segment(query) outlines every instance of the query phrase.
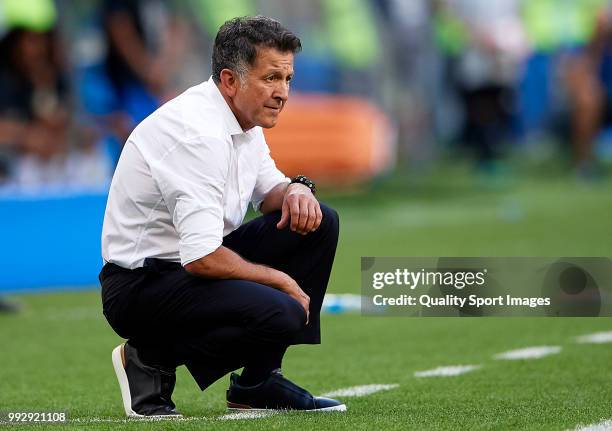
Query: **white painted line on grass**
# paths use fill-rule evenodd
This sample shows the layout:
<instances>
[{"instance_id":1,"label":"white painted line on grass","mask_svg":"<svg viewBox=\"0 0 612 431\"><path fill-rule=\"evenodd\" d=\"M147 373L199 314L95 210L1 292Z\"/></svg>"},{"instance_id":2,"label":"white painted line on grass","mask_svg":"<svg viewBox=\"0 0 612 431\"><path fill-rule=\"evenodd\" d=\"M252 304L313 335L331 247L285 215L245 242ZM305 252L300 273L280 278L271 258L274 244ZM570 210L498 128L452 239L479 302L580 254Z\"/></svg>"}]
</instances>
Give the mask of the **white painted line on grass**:
<instances>
[{"instance_id":1,"label":"white painted line on grass","mask_svg":"<svg viewBox=\"0 0 612 431\"><path fill-rule=\"evenodd\" d=\"M399 387L399 384L371 384L367 385L355 386L352 387L344 388L329 392L320 396L327 397L359 397L369 395L378 392L393 389Z\"/></svg>"},{"instance_id":2,"label":"white painted line on grass","mask_svg":"<svg viewBox=\"0 0 612 431\"><path fill-rule=\"evenodd\" d=\"M174 421L186 422L191 421L198 421L209 420L212 418L195 416L193 417L167 418L159 417L149 418L145 417L141 418L127 418L119 419L121 418L102 417L80 418L68 418L66 422L67 424L74 423L90 424L99 423L122 423L126 424L130 423L151 422Z\"/></svg>"},{"instance_id":3,"label":"white painted line on grass","mask_svg":"<svg viewBox=\"0 0 612 431\"><path fill-rule=\"evenodd\" d=\"M269 416L277 412L271 411L264 411L258 410L260 411L253 411L235 412L226 414L217 418L219 420L230 420L251 419L257 419Z\"/></svg>"},{"instance_id":4,"label":"white painted line on grass","mask_svg":"<svg viewBox=\"0 0 612 431\"><path fill-rule=\"evenodd\" d=\"M277 412L257 411L249 411L247 412L235 412L216 417L189 416L177 418L169 418L159 417L149 418L145 417L141 418L106 418L102 417L98 418L94 417L90 418L68 418L67 423L75 422L83 424L106 423L121 423L126 424L130 423L151 422L171 421L176 422L206 421L215 420L257 419L274 414Z\"/></svg>"},{"instance_id":5,"label":"white painted line on grass","mask_svg":"<svg viewBox=\"0 0 612 431\"><path fill-rule=\"evenodd\" d=\"M583 335L575 338L578 343L591 343L595 344L612 343L612 331L608 331L606 332L600 332L589 334Z\"/></svg>"},{"instance_id":6,"label":"white painted line on grass","mask_svg":"<svg viewBox=\"0 0 612 431\"><path fill-rule=\"evenodd\" d=\"M595 424L585 425L580 425L575 428L574 431L612 431L612 420L605 420L603 421Z\"/></svg>"},{"instance_id":7,"label":"white painted line on grass","mask_svg":"<svg viewBox=\"0 0 612 431\"><path fill-rule=\"evenodd\" d=\"M414 377L445 377L456 376L470 372L475 370L481 368L481 365L456 365L452 366L444 366L438 367L434 369L422 371L418 371L414 373Z\"/></svg>"},{"instance_id":8,"label":"white painted line on grass","mask_svg":"<svg viewBox=\"0 0 612 431\"><path fill-rule=\"evenodd\" d=\"M494 359L509 360L536 359L555 354L557 354L562 350L561 346L535 346L526 348L508 351L494 355Z\"/></svg>"}]
</instances>

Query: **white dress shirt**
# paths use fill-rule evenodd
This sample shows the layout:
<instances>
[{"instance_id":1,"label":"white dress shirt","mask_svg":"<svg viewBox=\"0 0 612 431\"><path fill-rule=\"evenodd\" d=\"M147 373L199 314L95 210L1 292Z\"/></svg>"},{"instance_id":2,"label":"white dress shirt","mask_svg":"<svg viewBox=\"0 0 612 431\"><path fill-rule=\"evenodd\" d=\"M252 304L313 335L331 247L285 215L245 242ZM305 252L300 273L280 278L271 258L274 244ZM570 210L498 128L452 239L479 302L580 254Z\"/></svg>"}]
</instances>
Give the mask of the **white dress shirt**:
<instances>
[{"instance_id":1,"label":"white dress shirt","mask_svg":"<svg viewBox=\"0 0 612 431\"><path fill-rule=\"evenodd\" d=\"M222 243L223 237L241 226L250 201L257 210L268 192L278 184L290 181L276 168L260 126L244 132L212 79L193 87L161 107L136 127L125 144L111 183L102 230L102 255L104 260L131 269L143 266L144 259L149 257L179 262L185 265L215 251Z\"/></svg>"}]
</instances>

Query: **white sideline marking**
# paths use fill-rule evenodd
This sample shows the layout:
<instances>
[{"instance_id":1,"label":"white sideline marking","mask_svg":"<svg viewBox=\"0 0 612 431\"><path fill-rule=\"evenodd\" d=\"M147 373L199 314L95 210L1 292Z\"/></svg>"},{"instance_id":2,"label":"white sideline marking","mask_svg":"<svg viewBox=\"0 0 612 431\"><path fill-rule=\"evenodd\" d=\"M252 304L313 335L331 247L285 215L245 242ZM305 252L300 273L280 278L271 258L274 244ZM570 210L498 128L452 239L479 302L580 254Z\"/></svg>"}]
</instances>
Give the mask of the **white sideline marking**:
<instances>
[{"instance_id":1,"label":"white sideline marking","mask_svg":"<svg viewBox=\"0 0 612 431\"><path fill-rule=\"evenodd\" d=\"M455 376L467 373L477 369L481 368L481 365L457 365L453 366L444 366L438 367L434 369L422 371L418 371L414 373L414 377L444 377Z\"/></svg>"},{"instance_id":2,"label":"white sideline marking","mask_svg":"<svg viewBox=\"0 0 612 431\"><path fill-rule=\"evenodd\" d=\"M578 343L591 343L595 344L612 343L612 331L608 331L606 332L599 332L591 334L583 335L575 338Z\"/></svg>"},{"instance_id":3,"label":"white sideline marking","mask_svg":"<svg viewBox=\"0 0 612 431\"><path fill-rule=\"evenodd\" d=\"M595 424L585 425L580 425L575 428L574 431L611 431L612 429L612 420L606 420Z\"/></svg>"},{"instance_id":4,"label":"white sideline marking","mask_svg":"<svg viewBox=\"0 0 612 431\"><path fill-rule=\"evenodd\" d=\"M224 415L217 418L219 420L230 420L251 419L256 419L265 417L276 413L272 411L255 411L251 412L249 411L240 412L230 413Z\"/></svg>"},{"instance_id":5,"label":"white sideline marking","mask_svg":"<svg viewBox=\"0 0 612 431\"><path fill-rule=\"evenodd\" d=\"M212 418L202 417L193 417L171 418L163 418L159 417L155 418L149 418L145 417L141 418L125 418L121 419L117 418L105 418L103 417L99 418L94 417L90 418L68 418L65 424L76 423L81 423L85 424L92 423L131 423L150 422L173 421L179 421L183 422L190 421L209 420Z\"/></svg>"},{"instance_id":6,"label":"white sideline marking","mask_svg":"<svg viewBox=\"0 0 612 431\"><path fill-rule=\"evenodd\" d=\"M563 349L559 346L537 346L514 350L501 353L494 355L494 359L510 360L533 359L538 359L547 356L559 353Z\"/></svg>"},{"instance_id":7,"label":"white sideline marking","mask_svg":"<svg viewBox=\"0 0 612 431\"><path fill-rule=\"evenodd\" d=\"M72 422L85 424L92 423L132 423L149 422L172 421L184 422L197 421L220 420L254 419L260 418L274 414L277 412L256 411L254 412L239 412L226 414L218 417L201 417L196 416L192 417L170 418L165 418L161 417L155 418L149 418L145 417L141 418L126 418L122 419L116 418L68 418L67 422L68 424Z\"/></svg>"},{"instance_id":8,"label":"white sideline marking","mask_svg":"<svg viewBox=\"0 0 612 431\"><path fill-rule=\"evenodd\" d=\"M368 385L354 386L352 387L344 388L329 392L320 396L327 397L359 397L369 395L378 392L393 389L399 387L399 384L372 384Z\"/></svg>"}]
</instances>

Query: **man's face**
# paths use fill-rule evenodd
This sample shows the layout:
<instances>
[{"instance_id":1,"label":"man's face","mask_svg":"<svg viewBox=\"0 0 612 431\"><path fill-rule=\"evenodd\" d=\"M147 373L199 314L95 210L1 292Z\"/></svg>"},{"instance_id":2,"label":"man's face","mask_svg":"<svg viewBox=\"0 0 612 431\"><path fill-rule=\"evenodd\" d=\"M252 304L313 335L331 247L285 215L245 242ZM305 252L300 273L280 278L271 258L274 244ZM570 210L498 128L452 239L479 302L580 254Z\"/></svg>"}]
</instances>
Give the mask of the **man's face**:
<instances>
[{"instance_id":1,"label":"man's face","mask_svg":"<svg viewBox=\"0 0 612 431\"><path fill-rule=\"evenodd\" d=\"M294 55L290 52L284 53L272 48L258 48L255 64L249 70L243 83L239 85L232 100L235 110L236 117L243 130L247 130L255 126L266 128L274 127L278 121L278 117L288 99L289 83L293 76L293 63Z\"/></svg>"}]
</instances>

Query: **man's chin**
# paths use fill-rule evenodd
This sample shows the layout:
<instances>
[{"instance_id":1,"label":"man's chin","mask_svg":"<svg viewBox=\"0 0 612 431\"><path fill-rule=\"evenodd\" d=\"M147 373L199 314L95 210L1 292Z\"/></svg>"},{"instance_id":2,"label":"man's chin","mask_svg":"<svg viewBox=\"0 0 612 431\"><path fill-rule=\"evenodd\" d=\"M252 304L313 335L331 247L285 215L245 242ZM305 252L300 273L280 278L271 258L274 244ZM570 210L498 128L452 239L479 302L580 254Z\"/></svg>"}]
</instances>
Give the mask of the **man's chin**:
<instances>
[{"instance_id":1,"label":"man's chin","mask_svg":"<svg viewBox=\"0 0 612 431\"><path fill-rule=\"evenodd\" d=\"M272 118L274 119L266 119L266 120L261 122L260 126L267 129L272 128L276 125L278 120L277 118Z\"/></svg>"}]
</instances>

